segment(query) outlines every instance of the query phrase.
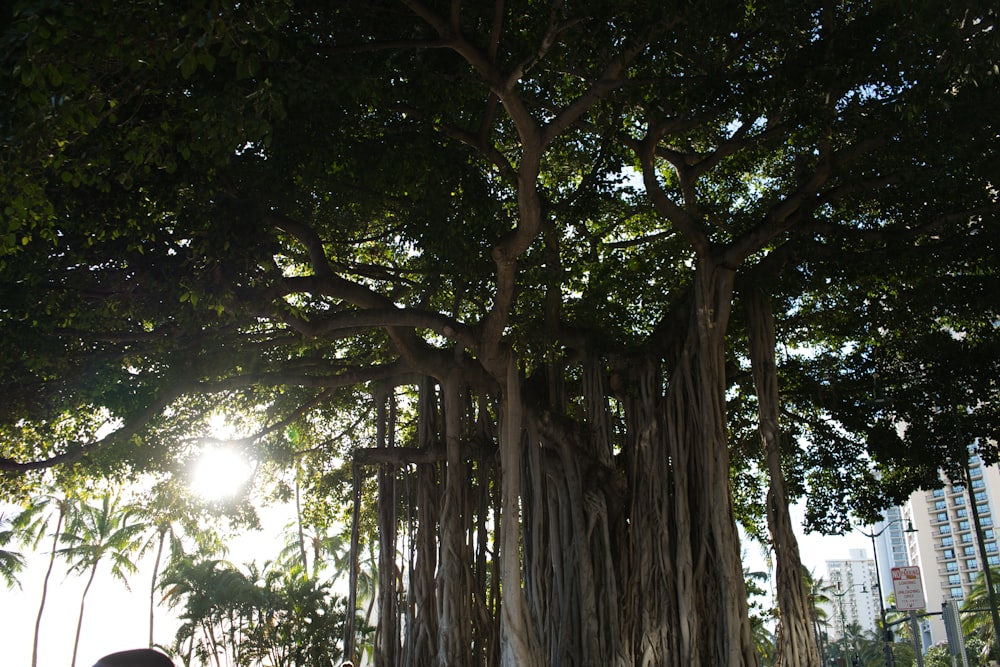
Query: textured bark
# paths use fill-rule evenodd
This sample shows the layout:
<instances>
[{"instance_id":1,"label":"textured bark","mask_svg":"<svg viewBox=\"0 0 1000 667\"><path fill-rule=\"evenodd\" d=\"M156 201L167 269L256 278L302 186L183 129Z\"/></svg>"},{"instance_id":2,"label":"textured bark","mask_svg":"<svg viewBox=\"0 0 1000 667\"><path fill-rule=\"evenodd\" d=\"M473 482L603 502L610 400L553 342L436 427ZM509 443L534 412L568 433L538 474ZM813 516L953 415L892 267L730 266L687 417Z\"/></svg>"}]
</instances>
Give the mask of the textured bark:
<instances>
[{"instance_id":1,"label":"textured bark","mask_svg":"<svg viewBox=\"0 0 1000 667\"><path fill-rule=\"evenodd\" d=\"M361 497L361 477L358 465L356 461L352 466L352 509L348 599L344 635L344 654L347 659L355 659L357 598L359 555L359 549Z\"/></svg>"},{"instance_id":2,"label":"textured bark","mask_svg":"<svg viewBox=\"0 0 1000 667\"><path fill-rule=\"evenodd\" d=\"M439 512L437 499L439 491L437 464L417 463L415 478L415 520L412 564L409 574L409 591L412 625L406 634L405 665L432 665L435 659L438 631L438 620L435 575L437 564L437 519ZM418 404L418 448L423 451L432 449L438 440L436 398L433 383L426 378L419 387Z\"/></svg>"},{"instance_id":3,"label":"textured bark","mask_svg":"<svg viewBox=\"0 0 1000 667\"><path fill-rule=\"evenodd\" d=\"M629 552L631 580L627 598L633 625L630 632L632 665L757 665L757 658L752 641L729 483L729 458L725 430L724 337L732 294L732 272L703 259L699 264L687 323L674 337L665 357L669 374L664 395L659 368L648 358L640 370L630 409L631 457L628 467L632 496Z\"/></svg>"},{"instance_id":4,"label":"textured bark","mask_svg":"<svg viewBox=\"0 0 1000 667\"><path fill-rule=\"evenodd\" d=\"M376 664L392 667L399 664L400 626L400 608L398 596L398 581L396 561L398 518L396 514L397 502L396 469L387 465L381 465L378 473L379 579L379 622L376 634L376 644L375 648ZM392 421L387 406L388 397L380 393L376 398L376 446L380 449L389 449L395 446Z\"/></svg>"},{"instance_id":5,"label":"textured bark","mask_svg":"<svg viewBox=\"0 0 1000 667\"><path fill-rule=\"evenodd\" d=\"M437 663L441 667L452 665L472 665L470 623L472 612L470 592L470 565L473 561L469 556L466 539L468 515L468 468L464 460L462 433L463 404L461 398L461 384L456 376L443 383L444 403L444 431L447 456L443 496L440 509L440 566L437 577L439 616Z\"/></svg>"},{"instance_id":6,"label":"textured bark","mask_svg":"<svg viewBox=\"0 0 1000 667\"><path fill-rule=\"evenodd\" d=\"M524 588L534 580L534 572L527 570L522 581L521 558L522 543L521 514L522 488L521 483L523 460L522 454L523 416L520 391L520 380L515 359L512 354L508 359L500 438L501 519L499 532L501 584L503 592L501 612L501 664L505 667L533 667L546 664L539 655L533 619L538 617L527 608ZM524 544L526 553L530 545Z\"/></svg>"},{"instance_id":7,"label":"textured bark","mask_svg":"<svg viewBox=\"0 0 1000 667\"><path fill-rule=\"evenodd\" d=\"M775 334L773 310L770 300L752 288L746 295L752 372L758 400L759 428L770 480L767 501L767 519L775 554L777 595L779 615L775 664L796 667L812 667L820 665L820 654L810 625L811 609L798 547L788 509L788 502L781 460L781 444L779 426L779 399L775 353Z\"/></svg>"},{"instance_id":8,"label":"textured bark","mask_svg":"<svg viewBox=\"0 0 1000 667\"><path fill-rule=\"evenodd\" d=\"M377 448L358 455L370 463L406 470L407 459L417 464L415 554L409 558L409 608L398 635L407 639L398 665L661 665L682 667L755 666L737 533L731 503L724 407L724 336L732 293L732 272L706 262L700 267L686 322L663 336L663 345L620 361L612 372L604 358L584 354L574 397L560 395L565 385L542 377L543 397L528 394L533 380L524 381L512 354L499 381L504 402L496 415L485 400L467 401L467 387L457 373L440 383L442 401L434 400L430 382L421 387L419 448L399 448L390 455ZM495 497L500 509L495 528L486 528ZM497 553L486 552L489 530L495 530ZM499 467L488 456L489 442L498 447ZM548 371L563 374L565 365L555 361ZM499 418L499 436L493 436L492 419ZM379 521L397 520L385 513Z\"/></svg>"}]
</instances>

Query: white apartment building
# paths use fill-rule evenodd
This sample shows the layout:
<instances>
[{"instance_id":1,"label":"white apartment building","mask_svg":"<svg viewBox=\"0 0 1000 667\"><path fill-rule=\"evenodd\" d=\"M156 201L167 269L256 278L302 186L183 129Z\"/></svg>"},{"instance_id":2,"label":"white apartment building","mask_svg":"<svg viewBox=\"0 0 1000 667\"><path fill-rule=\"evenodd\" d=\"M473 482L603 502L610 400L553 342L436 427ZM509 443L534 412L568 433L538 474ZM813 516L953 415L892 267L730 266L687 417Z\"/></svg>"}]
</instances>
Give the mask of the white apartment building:
<instances>
[{"instance_id":1,"label":"white apartment building","mask_svg":"<svg viewBox=\"0 0 1000 667\"><path fill-rule=\"evenodd\" d=\"M836 641L843 637L845 628L857 623L863 631L877 631L879 614L876 573L874 562L864 549L851 549L847 560L827 560L826 565L828 590L826 594L830 601L825 606L830 630L830 641Z\"/></svg>"},{"instance_id":2,"label":"white apartment building","mask_svg":"<svg viewBox=\"0 0 1000 667\"><path fill-rule=\"evenodd\" d=\"M947 640L942 617L932 613L940 611L945 600L963 600L982 570L977 533L973 516L972 502L978 513L988 563L993 567L1000 566L997 536L998 510L1000 506L1000 467L984 467L978 456L973 455L970 459L971 490L966 490L963 483L949 483L940 489L916 492L900 510L899 520L879 537L879 562L885 596L892 592L892 579L884 574L883 557L894 566L905 564L893 559L898 554L899 538L904 542L908 563L920 567L928 614L921 623L922 637L925 648ZM911 522L915 532L903 531ZM887 515L885 526L893 517Z\"/></svg>"}]
</instances>

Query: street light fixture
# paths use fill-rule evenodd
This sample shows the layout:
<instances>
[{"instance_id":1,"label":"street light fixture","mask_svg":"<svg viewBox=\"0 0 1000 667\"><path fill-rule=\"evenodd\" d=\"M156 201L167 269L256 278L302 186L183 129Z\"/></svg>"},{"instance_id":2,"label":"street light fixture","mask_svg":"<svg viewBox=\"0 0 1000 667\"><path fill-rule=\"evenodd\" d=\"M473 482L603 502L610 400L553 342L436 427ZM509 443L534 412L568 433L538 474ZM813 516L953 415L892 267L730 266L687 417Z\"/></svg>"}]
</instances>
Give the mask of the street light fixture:
<instances>
[{"instance_id":1,"label":"street light fixture","mask_svg":"<svg viewBox=\"0 0 1000 667\"><path fill-rule=\"evenodd\" d=\"M853 584L848 586L846 590L841 591L841 584L839 580L837 583L837 591L830 591L830 594L838 598L838 603L840 608L841 624L841 640L844 663L846 667L848 659L847 631L846 618L844 610L843 597L848 594L851 590L860 586L863 593L868 593L865 584Z\"/></svg>"},{"instance_id":2,"label":"street light fixture","mask_svg":"<svg viewBox=\"0 0 1000 667\"><path fill-rule=\"evenodd\" d=\"M860 533L871 539L876 577L876 582L880 612L884 654L887 667L894 667L894 657L892 653L890 631L888 627L878 564L876 544L875 540L893 525L903 521L900 517L885 524L880 531L870 533L857 529ZM918 531L913 527L911 521L907 521L907 528L903 531L910 534Z\"/></svg>"}]
</instances>

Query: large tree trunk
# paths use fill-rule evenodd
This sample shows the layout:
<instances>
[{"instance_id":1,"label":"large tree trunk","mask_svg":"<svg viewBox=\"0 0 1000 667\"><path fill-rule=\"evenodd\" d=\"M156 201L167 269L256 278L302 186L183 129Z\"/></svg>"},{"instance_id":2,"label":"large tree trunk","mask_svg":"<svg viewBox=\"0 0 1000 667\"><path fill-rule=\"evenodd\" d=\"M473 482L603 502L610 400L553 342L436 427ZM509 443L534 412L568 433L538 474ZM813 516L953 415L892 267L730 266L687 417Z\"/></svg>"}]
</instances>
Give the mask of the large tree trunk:
<instances>
[{"instance_id":1,"label":"large tree trunk","mask_svg":"<svg viewBox=\"0 0 1000 667\"><path fill-rule=\"evenodd\" d=\"M767 502L767 518L776 560L777 596L779 612L779 629L777 633L776 665L787 665L791 667L812 667L820 665L820 657L814 634L810 629L811 607L803 575L803 569L790 515L781 461L781 444L778 424L779 401L775 352L775 334L772 304L768 298L751 288L745 296L747 305L751 363L755 387L758 399L759 429L765 452L770 481Z\"/></svg>"},{"instance_id":2,"label":"large tree trunk","mask_svg":"<svg viewBox=\"0 0 1000 667\"><path fill-rule=\"evenodd\" d=\"M610 379L601 358L586 356L572 399L559 395L560 383L542 380L545 397L530 396L512 353L500 382L503 393L499 438L500 521L497 532L501 627L499 658L488 649L492 624L486 621L487 598L482 522L486 521L483 498L472 508L472 488L488 477L469 475L470 437L462 422L472 423L473 402L462 400L465 386L456 375L443 381L443 448L396 450L424 466L443 461L436 516L431 498L419 500L415 566L411 578L414 613L402 664L477 665L582 665L708 667L754 667L757 662L750 631L738 539L731 502L724 404L724 336L732 293L732 272L706 264L699 270L687 322L670 336L671 345L641 354ZM430 535L438 518L436 587L426 585L435 564ZM423 398L420 402L421 425L442 407ZM435 489L430 468L420 468L422 494ZM612 423L611 392L623 421Z\"/></svg>"},{"instance_id":3,"label":"large tree trunk","mask_svg":"<svg viewBox=\"0 0 1000 667\"><path fill-rule=\"evenodd\" d=\"M631 543L637 585L630 590L636 624L632 639L638 665L723 666L734 667L758 664L751 637L737 531L732 510L725 412L724 337L731 305L733 272L702 258L697 268L688 322L667 355L668 382L663 411L649 412L659 395L659 377L647 368L641 388L643 411L638 417L631 485L634 489Z\"/></svg>"}]
</instances>

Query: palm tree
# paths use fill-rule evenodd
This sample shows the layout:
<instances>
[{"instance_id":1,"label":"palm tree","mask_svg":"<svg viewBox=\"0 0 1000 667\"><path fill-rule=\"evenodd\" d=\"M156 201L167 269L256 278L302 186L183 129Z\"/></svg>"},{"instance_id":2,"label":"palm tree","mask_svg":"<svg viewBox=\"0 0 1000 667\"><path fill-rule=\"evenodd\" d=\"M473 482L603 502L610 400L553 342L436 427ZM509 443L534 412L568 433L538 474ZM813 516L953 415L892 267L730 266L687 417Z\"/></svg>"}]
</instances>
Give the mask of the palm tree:
<instances>
[{"instance_id":1,"label":"palm tree","mask_svg":"<svg viewBox=\"0 0 1000 667\"><path fill-rule=\"evenodd\" d=\"M303 521L299 520L285 526L285 538L286 542L279 555L276 564L288 569L298 568L308 578L318 578L326 566L332 566L335 576L346 574L350 565L349 539L341 533L330 534L325 527L305 525Z\"/></svg>"},{"instance_id":2,"label":"palm tree","mask_svg":"<svg viewBox=\"0 0 1000 667\"><path fill-rule=\"evenodd\" d=\"M143 528L142 523L129 523L130 515L121 509L117 498L106 493L97 504L81 504L70 518L61 539L66 546L59 551L69 562L69 572L87 573L87 581L81 597L71 667L75 667L87 596L100 564L106 558L110 560L112 576L124 582L128 587L127 575L134 573L137 569L131 557L140 547L139 539Z\"/></svg>"},{"instance_id":3,"label":"palm tree","mask_svg":"<svg viewBox=\"0 0 1000 667\"><path fill-rule=\"evenodd\" d=\"M989 659L997 659L994 649L995 644L994 629L990 612L990 602L985 571L976 578L971 587L969 594L961 604L961 623L963 631L966 636L976 636L983 640L983 652L980 658L982 663L987 663ZM1000 581L1000 568L991 568L993 582Z\"/></svg>"},{"instance_id":4,"label":"palm tree","mask_svg":"<svg viewBox=\"0 0 1000 667\"><path fill-rule=\"evenodd\" d=\"M64 522L74 506L74 498L51 491L33 500L29 507L16 517L17 527L21 535L22 543L37 551L42 540L51 536L52 542L46 572L44 576L41 595L34 628L32 651L32 667L37 667L39 641L41 621L46 603L49 584L58 550L58 544ZM55 524L54 529L49 533L49 528L54 518Z\"/></svg>"},{"instance_id":5,"label":"palm tree","mask_svg":"<svg viewBox=\"0 0 1000 667\"><path fill-rule=\"evenodd\" d=\"M149 588L149 622L148 645L151 649L154 645L155 610L157 605L156 594L160 587L159 580L164 563L168 565L185 556L185 538L192 542L200 554L215 555L225 552L225 547L216 530L202 526L180 493L168 484L157 486L157 492L147 501L138 503L129 510L142 524L143 540L137 553L137 558L151 551L155 553Z\"/></svg>"},{"instance_id":6,"label":"palm tree","mask_svg":"<svg viewBox=\"0 0 1000 667\"><path fill-rule=\"evenodd\" d=\"M822 577L816 577L815 572L803 566L803 576L810 603L810 615L813 626L813 631L821 657L824 653L824 647L825 633L820 629L828 623L828 616L827 607L832 602L826 592L829 588Z\"/></svg>"},{"instance_id":7,"label":"palm tree","mask_svg":"<svg viewBox=\"0 0 1000 667\"><path fill-rule=\"evenodd\" d=\"M155 543L156 552L155 559L150 578L148 644L151 649L154 645L154 627L156 600L156 591L160 567L162 560L165 545L169 542L171 552L175 552L178 540L173 526L173 522L168 519L156 520L152 525L155 530L154 534L139 551L144 551Z\"/></svg>"},{"instance_id":8,"label":"palm tree","mask_svg":"<svg viewBox=\"0 0 1000 667\"><path fill-rule=\"evenodd\" d=\"M173 562L164 573L160 585L170 608L183 607L179 615L182 623L178 630L175 642L175 651L184 656L188 663L195 654L204 663L211 661L221 667L220 652L226 653L225 637L229 632L228 616L230 601L240 596L247 587L247 578L230 563L219 559L200 560L190 556L184 556Z\"/></svg>"},{"instance_id":9,"label":"palm tree","mask_svg":"<svg viewBox=\"0 0 1000 667\"><path fill-rule=\"evenodd\" d=\"M24 556L18 552L8 550L4 548L18 538L18 532L15 528L16 524L16 516L13 520L4 514L0 513L0 579L3 579L8 588L21 587L16 575L26 566Z\"/></svg>"},{"instance_id":10,"label":"palm tree","mask_svg":"<svg viewBox=\"0 0 1000 667\"><path fill-rule=\"evenodd\" d=\"M744 566L743 575L748 597L751 630L754 644L762 666L773 664L776 645L775 641L776 637L768 625L768 621L774 617L774 608L764 608L759 599L767 594L760 584L768 580L768 572L756 571L752 572Z\"/></svg>"}]
</instances>

